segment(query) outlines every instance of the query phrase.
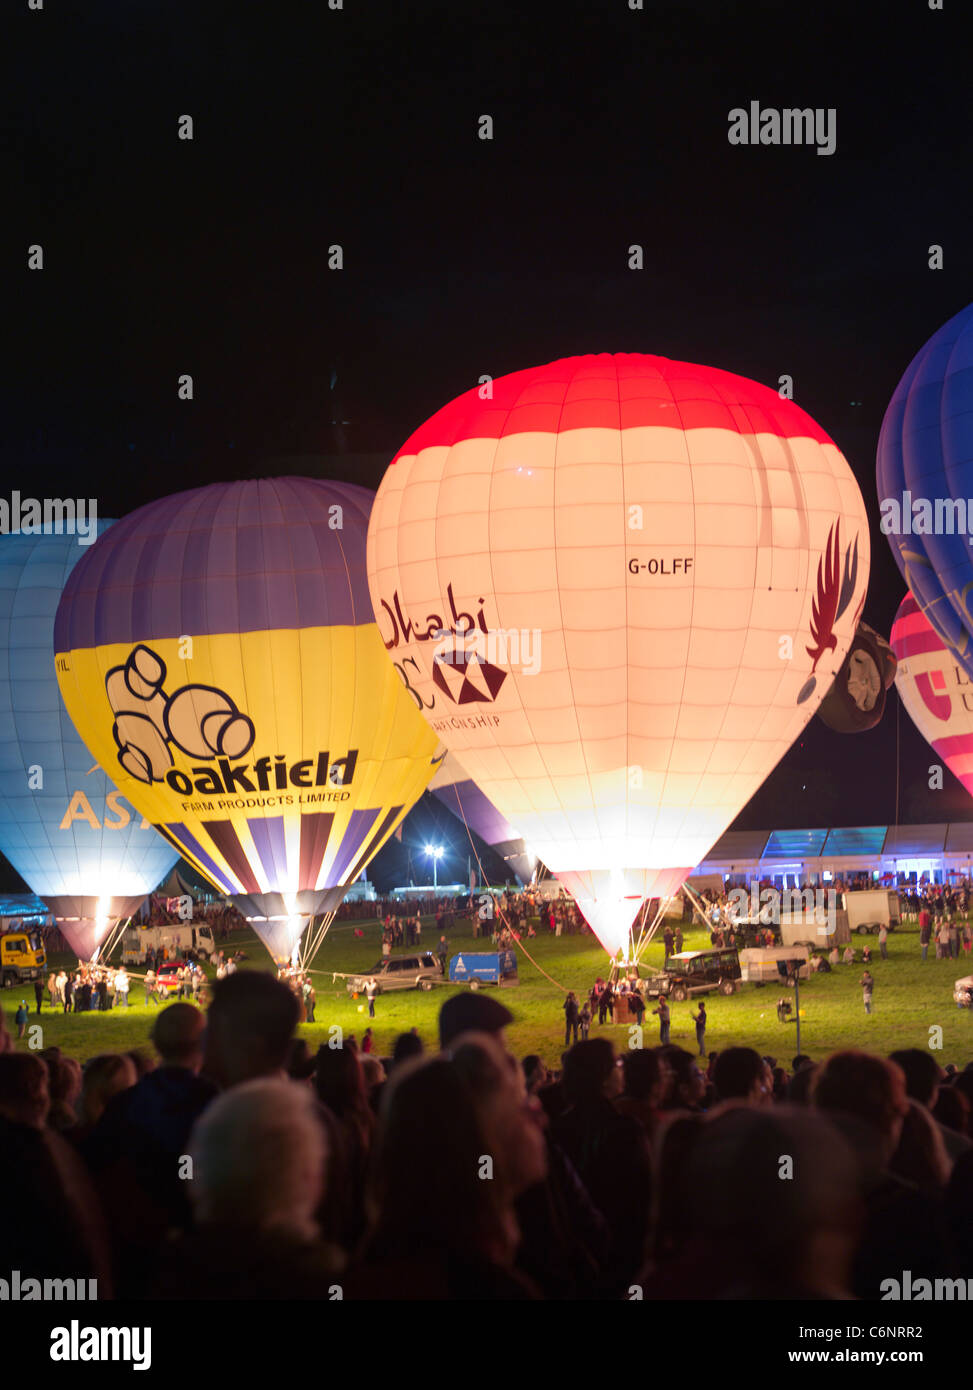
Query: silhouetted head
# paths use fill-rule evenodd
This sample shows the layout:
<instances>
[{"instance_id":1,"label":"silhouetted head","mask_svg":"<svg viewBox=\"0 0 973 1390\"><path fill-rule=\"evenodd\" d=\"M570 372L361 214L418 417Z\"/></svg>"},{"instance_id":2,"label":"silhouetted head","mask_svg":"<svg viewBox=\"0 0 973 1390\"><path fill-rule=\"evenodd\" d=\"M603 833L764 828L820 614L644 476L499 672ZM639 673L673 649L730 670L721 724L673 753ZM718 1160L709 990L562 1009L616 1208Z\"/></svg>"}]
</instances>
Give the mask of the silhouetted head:
<instances>
[{"instance_id":1,"label":"silhouetted head","mask_svg":"<svg viewBox=\"0 0 973 1390\"><path fill-rule=\"evenodd\" d=\"M282 1072L287 1063L290 1044L299 1019L299 1003L286 985L263 972L241 970L216 983L207 1016L206 1043L206 1070L223 1088Z\"/></svg>"}]
</instances>

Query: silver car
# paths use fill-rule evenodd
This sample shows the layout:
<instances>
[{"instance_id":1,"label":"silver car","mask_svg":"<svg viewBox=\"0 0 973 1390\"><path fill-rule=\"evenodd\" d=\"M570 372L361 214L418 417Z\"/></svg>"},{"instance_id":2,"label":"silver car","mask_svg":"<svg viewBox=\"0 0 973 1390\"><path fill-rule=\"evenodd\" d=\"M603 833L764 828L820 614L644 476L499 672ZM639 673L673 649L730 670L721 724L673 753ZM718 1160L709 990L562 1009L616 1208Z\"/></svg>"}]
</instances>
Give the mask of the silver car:
<instances>
[{"instance_id":1,"label":"silver car","mask_svg":"<svg viewBox=\"0 0 973 1390\"><path fill-rule=\"evenodd\" d=\"M383 958L368 973L348 977L347 986L348 993L364 993L367 980L374 978L380 993L409 989L431 990L436 982L443 980L443 972L437 957L430 952L422 952L415 955Z\"/></svg>"}]
</instances>

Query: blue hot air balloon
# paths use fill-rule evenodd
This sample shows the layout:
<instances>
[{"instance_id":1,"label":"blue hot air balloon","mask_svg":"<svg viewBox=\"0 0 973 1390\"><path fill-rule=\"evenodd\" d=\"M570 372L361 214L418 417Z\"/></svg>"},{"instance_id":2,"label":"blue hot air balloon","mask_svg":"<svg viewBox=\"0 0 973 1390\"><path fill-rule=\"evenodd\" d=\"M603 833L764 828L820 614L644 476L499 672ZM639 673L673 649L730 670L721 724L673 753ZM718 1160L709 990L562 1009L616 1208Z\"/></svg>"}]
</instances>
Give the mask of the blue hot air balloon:
<instances>
[{"instance_id":1,"label":"blue hot air balloon","mask_svg":"<svg viewBox=\"0 0 973 1390\"><path fill-rule=\"evenodd\" d=\"M914 357L895 391L884 418L877 453L877 481L883 532L887 534L900 570L924 614L944 642L956 652L967 673L973 676L973 405L973 308L971 304L946 323Z\"/></svg>"},{"instance_id":2,"label":"blue hot air balloon","mask_svg":"<svg viewBox=\"0 0 973 1390\"><path fill-rule=\"evenodd\" d=\"M75 730L60 695L54 660L54 618L67 577L87 551L74 534L0 534L0 850L30 887L48 906L73 950L84 960L94 956L119 920L129 917L172 867L179 855L124 799L94 761ZM112 523L101 520L99 535Z\"/></svg>"}]
</instances>

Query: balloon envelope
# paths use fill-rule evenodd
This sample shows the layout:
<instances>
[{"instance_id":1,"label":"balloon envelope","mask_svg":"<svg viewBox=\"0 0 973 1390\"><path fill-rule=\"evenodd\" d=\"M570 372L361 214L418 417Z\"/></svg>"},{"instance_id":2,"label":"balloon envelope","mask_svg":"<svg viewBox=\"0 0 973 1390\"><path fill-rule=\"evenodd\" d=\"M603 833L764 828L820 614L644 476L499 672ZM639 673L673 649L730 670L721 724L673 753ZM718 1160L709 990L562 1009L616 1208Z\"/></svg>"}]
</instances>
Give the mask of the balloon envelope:
<instances>
[{"instance_id":1,"label":"balloon envelope","mask_svg":"<svg viewBox=\"0 0 973 1390\"><path fill-rule=\"evenodd\" d=\"M948 321L913 358L897 387L884 417L877 452L877 484L882 513L882 525L904 578L915 599L946 645L952 648L968 674L973 675L973 625L969 596L973 588L973 361L973 308L972 304Z\"/></svg>"},{"instance_id":2,"label":"balloon envelope","mask_svg":"<svg viewBox=\"0 0 973 1390\"><path fill-rule=\"evenodd\" d=\"M869 554L865 507L851 471L833 442L803 411L771 390L725 372L650 356L604 354L563 360L493 381L489 401L475 388L434 414L400 449L379 488L368 536L369 584L382 639L431 724L483 792L576 898L604 945L623 949L640 900L674 892L764 780L817 709L845 656L865 599Z\"/></svg>"},{"instance_id":3,"label":"balloon envelope","mask_svg":"<svg viewBox=\"0 0 973 1390\"><path fill-rule=\"evenodd\" d=\"M866 623L860 622L848 652L836 678L818 709L818 718L833 731L841 733L861 733L876 727L883 716L886 704L886 693L895 680L896 660L888 642Z\"/></svg>"},{"instance_id":4,"label":"balloon envelope","mask_svg":"<svg viewBox=\"0 0 973 1390\"><path fill-rule=\"evenodd\" d=\"M914 724L936 753L969 792L973 795L973 689L954 651L946 647L910 592L899 607L892 629L891 640L898 662L896 687Z\"/></svg>"},{"instance_id":5,"label":"balloon envelope","mask_svg":"<svg viewBox=\"0 0 973 1390\"><path fill-rule=\"evenodd\" d=\"M519 880L525 884L531 877L536 860L517 831L479 789L465 771L455 754L447 754L429 785L429 790L446 807L502 857Z\"/></svg>"},{"instance_id":6,"label":"balloon envelope","mask_svg":"<svg viewBox=\"0 0 973 1390\"><path fill-rule=\"evenodd\" d=\"M310 915L331 911L408 811L429 781L436 741L384 653L368 600L364 563L366 526L373 495L363 488L299 477L209 486L149 504L117 523L73 571L57 614L55 645L64 700L90 751L173 846L250 919L278 961L287 960Z\"/></svg>"},{"instance_id":7,"label":"balloon envelope","mask_svg":"<svg viewBox=\"0 0 973 1390\"><path fill-rule=\"evenodd\" d=\"M54 616L68 575L89 551L74 534L0 534L0 792L0 849L34 892L44 899L79 958L90 959L117 917L130 915L168 872L178 857L173 848L143 821L96 764L72 724L59 691L53 652ZM98 527L102 535L112 523L103 520Z\"/></svg>"}]
</instances>

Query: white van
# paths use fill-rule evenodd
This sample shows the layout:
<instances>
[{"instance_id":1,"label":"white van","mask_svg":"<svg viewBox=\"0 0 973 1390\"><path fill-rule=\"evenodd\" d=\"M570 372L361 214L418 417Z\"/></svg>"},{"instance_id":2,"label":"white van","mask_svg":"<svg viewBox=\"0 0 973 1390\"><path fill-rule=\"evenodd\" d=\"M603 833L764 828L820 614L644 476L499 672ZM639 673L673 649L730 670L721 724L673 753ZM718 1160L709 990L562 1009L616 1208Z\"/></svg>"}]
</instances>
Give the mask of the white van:
<instances>
[{"instance_id":1,"label":"white van","mask_svg":"<svg viewBox=\"0 0 973 1390\"><path fill-rule=\"evenodd\" d=\"M124 964L144 964L148 951L168 950L171 957L183 956L191 949L208 959L216 952L216 946L211 927L207 922L168 924L149 927L130 927L123 933L122 948L122 960Z\"/></svg>"}]
</instances>

